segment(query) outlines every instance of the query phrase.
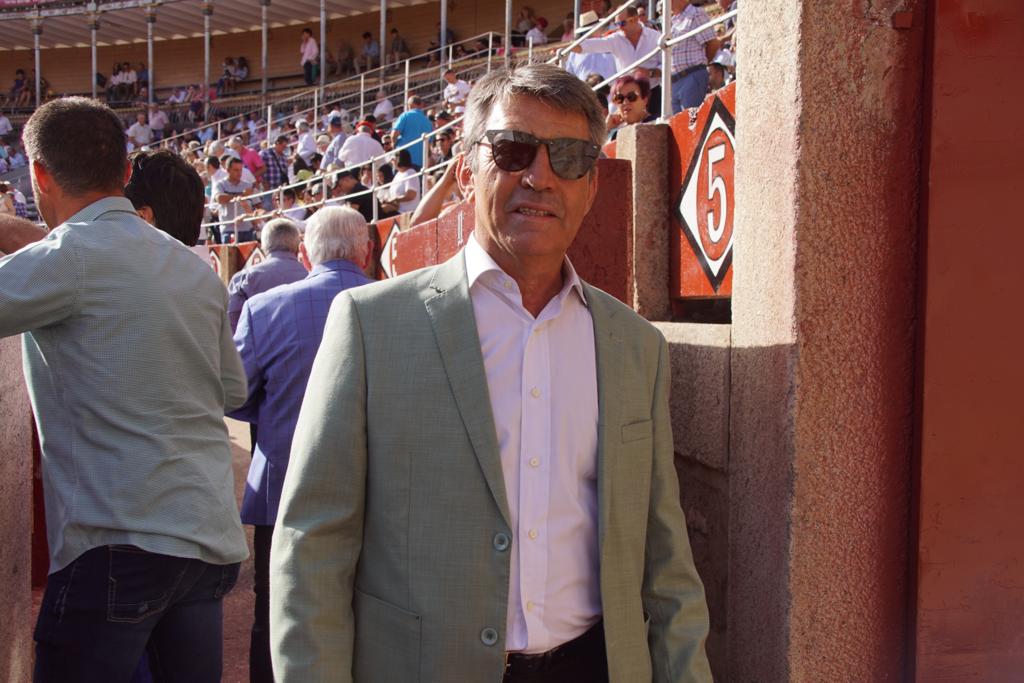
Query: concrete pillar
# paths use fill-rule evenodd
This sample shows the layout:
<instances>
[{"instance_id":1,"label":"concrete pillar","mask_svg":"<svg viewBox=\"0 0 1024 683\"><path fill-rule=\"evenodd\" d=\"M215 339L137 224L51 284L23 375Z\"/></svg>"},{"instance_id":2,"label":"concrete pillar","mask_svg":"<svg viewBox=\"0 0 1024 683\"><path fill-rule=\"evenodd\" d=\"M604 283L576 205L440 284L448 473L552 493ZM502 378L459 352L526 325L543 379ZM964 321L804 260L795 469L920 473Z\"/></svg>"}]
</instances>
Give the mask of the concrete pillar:
<instances>
[{"instance_id":1,"label":"concrete pillar","mask_svg":"<svg viewBox=\"0 0 1024 683\"><path fill-rule=\"evenodd\" d=\"M0 547L0 570L6 578L4 590L0 592L0 667L4 680L25 681L32 679L32 596L30 583L32 523L32 438L30 406L23 378L20 337L0 338L0 433L4 436L0 441Z\"/></svg>"},{"instance_id":2,"label":"concrete pillar","mask_svg":"<svg viewBox=\"0 0 1024 683\"><path fill-rule=\"evenodd\" d=\"M649 320L670 320L672 314L669 296L670 228L669 224L670 206L673 196L665 191L669 183L669 126L662 124L623 127L617 141L616 158L630 160L634 198L632 207L634 232L633 253L633 279L634 283L632 308Z\"/></svg>"},{"instance_id":3,"label":"concrete pillar","mask_svg":"<svg viewBox=\"0 0 1024 683\"><path fill-rule=\"evenodd\" d=\"M729 490L728 670L717 675L733 681L897 681L905 678L915 273L923 10L921 2L825 3L797 0L784 3L747 3L739 20L742 67L738 68L735 273L732 318ZM916 14L908 29L896 28L897 9Z\"/></svg>"},{"instance_id":4,"label":"concrete pillar","mask_svg":"<svg viewBox=\"0 0 1024 683\"><path fill-rule=\"evenodd\" d=\"M145 8L145 18L147 26L147 65L149 77L149 82L147 88L147 104L152 105L155 101L155 78L154 55L154 37L153 33L156 20L156 5L150 5Z\"/></svg>"}]
</instances>

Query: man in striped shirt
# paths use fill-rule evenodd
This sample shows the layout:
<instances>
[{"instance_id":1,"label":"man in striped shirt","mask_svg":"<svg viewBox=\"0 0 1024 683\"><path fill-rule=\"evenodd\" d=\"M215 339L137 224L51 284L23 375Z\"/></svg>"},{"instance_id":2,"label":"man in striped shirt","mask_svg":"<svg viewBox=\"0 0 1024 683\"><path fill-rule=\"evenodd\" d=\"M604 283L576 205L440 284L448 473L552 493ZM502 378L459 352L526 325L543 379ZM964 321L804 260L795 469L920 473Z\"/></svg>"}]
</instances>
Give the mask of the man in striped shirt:
<instances>
[{"instance_id":1,"label":"man in striped shirt","mask_svg":"<svg viewBox=\"0 0 1024 683\"><path fill-rule=\"evenodd\" d=\"M678 113L684 109L700 106L708 90L707 62L714 57L718 46L714 31L709 27L673 46L672 51L673 72L671 79L673 113ZM671 31L673 38L684 35L708 23L709 19L704 10L691 4L690 0L672 0Z\"/></svg>"}]
</instances>

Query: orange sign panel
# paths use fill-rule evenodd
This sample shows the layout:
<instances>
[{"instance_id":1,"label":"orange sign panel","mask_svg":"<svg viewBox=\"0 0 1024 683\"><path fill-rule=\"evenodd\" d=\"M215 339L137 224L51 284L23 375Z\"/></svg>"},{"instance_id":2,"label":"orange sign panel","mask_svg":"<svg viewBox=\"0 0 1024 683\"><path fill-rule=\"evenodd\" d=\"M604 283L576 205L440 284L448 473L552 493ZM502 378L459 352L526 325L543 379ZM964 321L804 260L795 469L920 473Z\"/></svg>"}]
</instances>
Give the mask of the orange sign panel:
<instances>
[{"instance_id":1,"label":"orange sign panel","mask_svg":"<svg viewBox=\"0 0 1024 683\"><path fill-rule=\"evenodd\" d=\"M734 204L735 136L735 87L734 83L706 99L698 110L693 124L687 111L677 115L670 121L675 151L671 180L672 197L672 295L677 298L730 298L732 291L732 263Z\"/></svg>"}]
</instances>

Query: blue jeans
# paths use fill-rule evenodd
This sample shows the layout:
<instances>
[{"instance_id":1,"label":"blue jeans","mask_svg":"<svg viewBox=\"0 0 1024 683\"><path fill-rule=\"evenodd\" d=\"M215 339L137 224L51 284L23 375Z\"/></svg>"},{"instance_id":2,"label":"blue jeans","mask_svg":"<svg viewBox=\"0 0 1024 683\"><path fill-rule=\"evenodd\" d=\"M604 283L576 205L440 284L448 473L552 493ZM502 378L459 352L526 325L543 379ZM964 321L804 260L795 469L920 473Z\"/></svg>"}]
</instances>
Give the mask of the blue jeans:
<instances>
[{"instance_id":1,"label":"blue jeans","mask_svg":"<svg viewBox=\"0 0 1024 683\"><path fill-rule=\"evenodd\" d=\"M197 560L150 553L134 546L118 545L92 548L63 569L49 576L35 631L36 651L34 682L43 683L73 681L77 683L129 681L145 650L154 681L220 682L222 670L222 597L236 584L240 564L214 565Z\"/></svg>"},{"instance_id":2,"label":"blue jeans","mask_svg":"<svg viewBox=\"0 0 1024 683\"><path fill-rule=\"evenodd\" d=\"M708 74L706 68L699 68L672 82L672 99L673 113L678 113L685 109L700 106L707 94L708 88Z\"/></svg>"}]
</instances>

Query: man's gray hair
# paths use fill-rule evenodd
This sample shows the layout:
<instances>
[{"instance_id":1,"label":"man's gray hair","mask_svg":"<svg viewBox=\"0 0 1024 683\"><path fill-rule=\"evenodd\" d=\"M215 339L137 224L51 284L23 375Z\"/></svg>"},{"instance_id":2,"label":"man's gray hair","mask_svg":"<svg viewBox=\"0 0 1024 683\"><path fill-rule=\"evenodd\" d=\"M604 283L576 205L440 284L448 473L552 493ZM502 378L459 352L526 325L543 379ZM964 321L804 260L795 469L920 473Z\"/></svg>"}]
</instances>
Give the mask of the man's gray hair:
<instances>
[{"instance_id":1,"label":"man's gray hair","mask_svg":"<svg viewBox=\"0 0 1024 683\"><path fill-rule=\"evenodd\" d=\"M261 233L261 244L263 252L267 254L277 251L287 251L297 255L302 235L297 226L293 221L286 218L276 218L266 223L263 227Z\"/></svg>"},{"instance_id":2,"label":"man's gray hair","mask_svg":"<svg viewBox=\"0 0 1024 683\"><path fill-rule=\"evenodd\" d=\"M365 218L357 210L347 207L329 206L319 209L306 223L305 242L310 261L316 265L332 260L345 259L356 261L364 256L363 250L369 239L369 229Z\"/></svg>"},{"instance_id":3,"label":"man's gray hair","mask_svg":"<svg viewBox=\"0 0 1024 683\"><path fill-rule=\"evenodd\" d=\"M604 113L592 89L570 73L556 66L548 64L531 64L507 70L492 71L476 82L467 101L464 125L465 134L464 145L471 170L476 171L476 155L471 152L473 146L482 140L490 113L497 102L504 104L518 97L531 97L549 106L567 113L584 114L588 126L590 141L599 146L606 141L606 129Z\"/></svg>"}]
</instances>

